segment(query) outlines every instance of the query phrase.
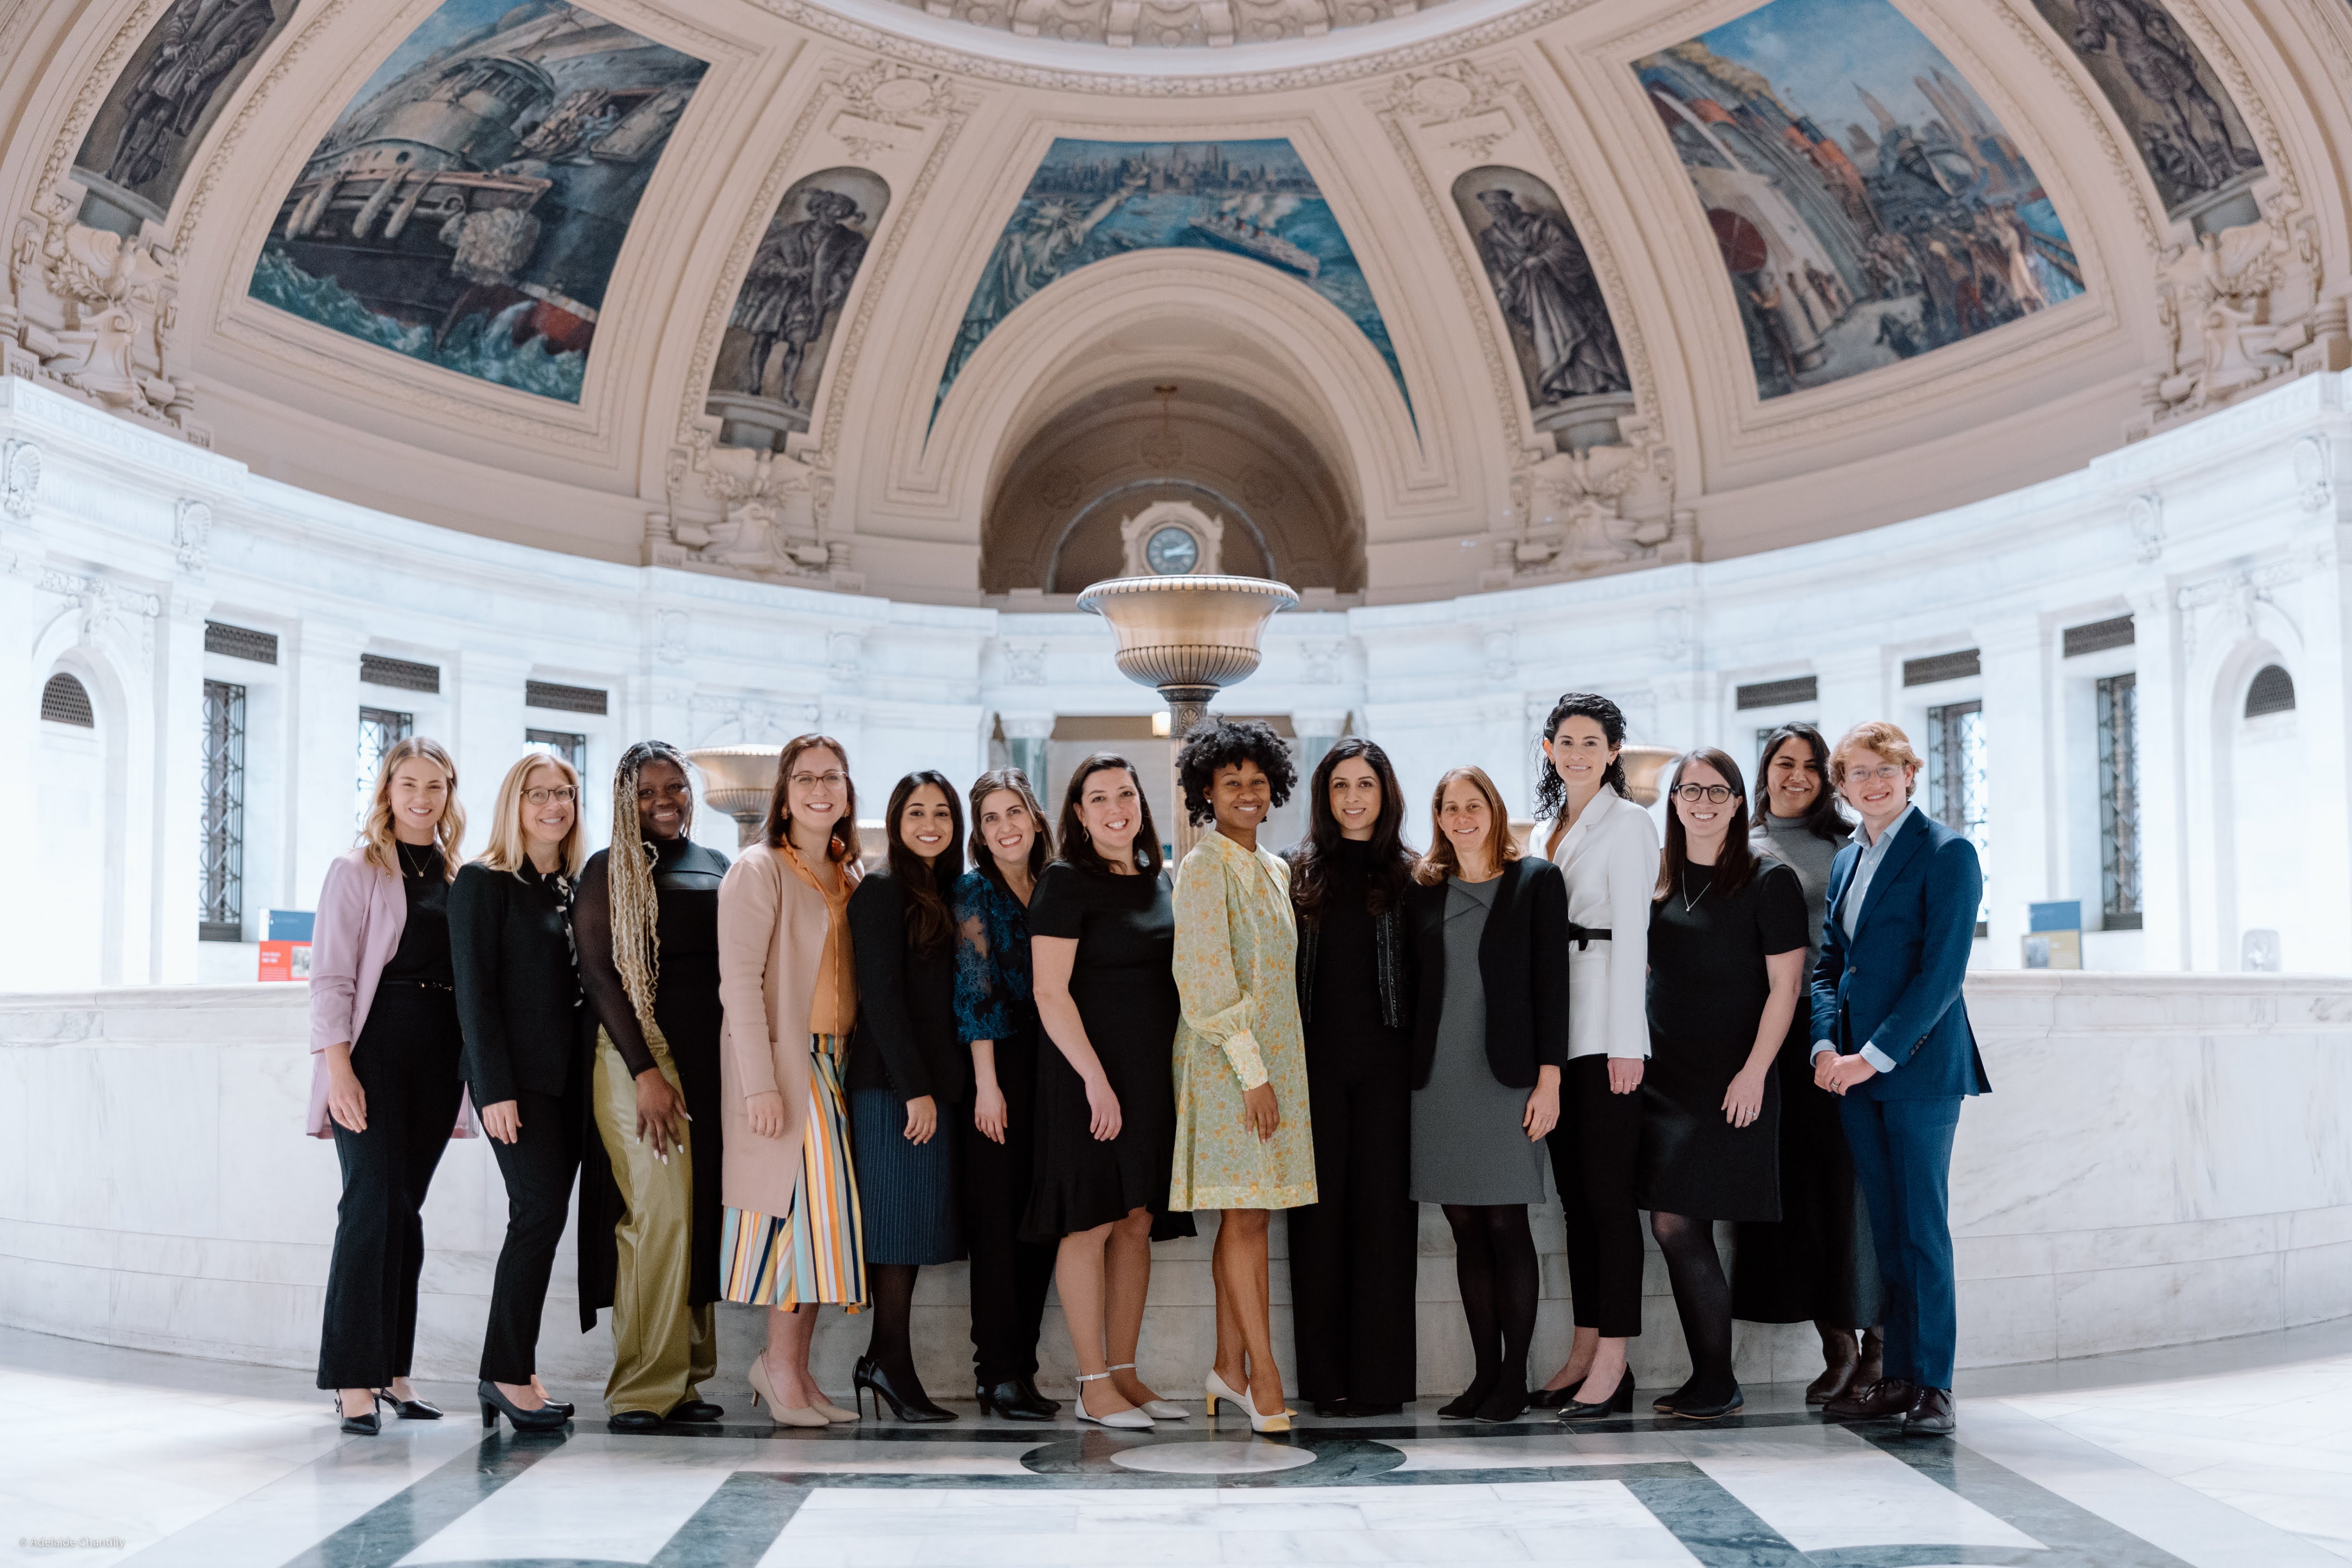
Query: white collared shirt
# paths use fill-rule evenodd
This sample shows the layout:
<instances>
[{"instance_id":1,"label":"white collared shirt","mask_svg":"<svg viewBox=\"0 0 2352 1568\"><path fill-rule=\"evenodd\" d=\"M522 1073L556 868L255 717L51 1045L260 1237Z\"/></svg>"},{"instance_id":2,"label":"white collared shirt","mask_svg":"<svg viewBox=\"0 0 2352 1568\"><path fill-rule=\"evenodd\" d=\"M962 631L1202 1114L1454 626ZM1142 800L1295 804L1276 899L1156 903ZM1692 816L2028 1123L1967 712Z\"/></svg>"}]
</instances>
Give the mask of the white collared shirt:
<instances>
[{"instance_id":1,"label":"white collared shirt","mask_svg":"<svg viewBox=\"0 0 2352 1568\"><path fill-rule=\"evenodd\" d=\"M1651 1055L1646 1007L1647 933L1660 854L1656 826L1649 813L1604 784L1564 835L1552 857L1566 879L1570 921L1577 926L1612 931L1612 938L1569 945L1570 1059L1595 1055L1642 1060Z\"/></svg>"}]
</instances>

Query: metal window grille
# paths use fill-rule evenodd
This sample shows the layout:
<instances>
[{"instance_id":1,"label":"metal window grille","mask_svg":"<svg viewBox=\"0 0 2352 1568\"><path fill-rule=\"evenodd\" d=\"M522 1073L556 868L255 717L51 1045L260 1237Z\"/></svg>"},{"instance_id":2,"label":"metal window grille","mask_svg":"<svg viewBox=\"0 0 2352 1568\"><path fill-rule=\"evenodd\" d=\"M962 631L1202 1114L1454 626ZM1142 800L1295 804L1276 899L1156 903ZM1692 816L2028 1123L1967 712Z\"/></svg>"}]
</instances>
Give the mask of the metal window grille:
<instances>
[{"instance_id":1,"label":"metal window grille","mask_svg":"<svg viewBox=\"0 0 2352 1568\"><path fill-rule=\"evenodd\" d=\"M540 709L599 715L608 713L609 695L604 689L569 686L537 680L528 680L526 684L526 706Z\"/></svg>"},{"instance_id":2,"label":"metal window grille","mask_svg":"<svg viewBox=\"0 0 2352 1568\"><path fill-rule=\"evenodd\" d=\"M94 710L86 688L72 675L61 672L49 678L42 691L40 716L43 721L84 728L95 729Z\"/></svg>"},{"instance_id":3,"label":"metal window grille","mask_svg":"<svg viewBox=\"0 0 2352 1568\"><path fill-rule=\"evenodd\" d=\"M204 682L199 941L240 942L243 938L242 863L246 778L247 691L243 686L209 679Z\"/></svg>"},{"instance_id":4,"label":"metal window grille","mask_svg":"<svg viewBox=\"0 0 2352 1568\"><path fill-rule=\"evenodd\" d=\"M436 693L440 691L440 671L437 666L364 653L362 657L361 679L363 683L400 689Z\"/></svg>"},{"instance_id":5,"label":"metal window grille","mask_svg":"<svg viewBox=\"0 0 2352 1568\"><path fill-rule=\"evenodd\" d=\"M2110 930L2138 929L2141 925L2136 674L2124 674L2096 681L2097 736L2102 829L2102 927Z\"/></svg>"},{"instance_id":6,"label":"metal window grille","mask_svg":"<svg viewBox=\"0 0 2352 1568\"><path fill-rule=\"evenodd\" d=\"M1808 676L1740 686L1736 689L1736 708L1740 710L1770 708L1814 702L1818 700L1818 676Z\"/></svg>"},{"instance_id":7,"label":"metal window grille","mask_svg":"<svg viewBox=\"0 0 2352 1568\"><path fill-rule=\"evenodd\" d=\"M1908 687L1937 683L1980 675L1980 654L1979 649L1971 648L1905 661L1903 668L1903 686Z\"/></svg>"},{"instance_id":8,"label":"metal window grille","mask_svg":"<svg viewBox=\"0 0 2352 1568\"><path fill-rule=\"evenodd\" d=\"M277 665L279 656L278 639L276 635L259 630L208 621L205 626L205 651L264 664Z\"/></svg>"},{"instance_id":9,"label":"metal window grille","mask_svg":"<svg viewBox=\"0 0 2352 1568\"><path fill-rule=\"evenodd\" d=\"M537 729L526 729L526 748L562 760L584 775L587 737L583 734Z\"/></svg>"},{"instance_id":10,"label":"metal window grille","mask_svg":"<svg viewBox=\"0 0 2352 1568\"><path fill-rule=\"evenodd\" d=\"M2062 634L2063 656L2069 658L2117 647L2132 646L2136 640L2133 616L2126 615L2119 617L2065 628Z\"/></svg>"},{"instance_id":11,"label":"metal window grille","mask_svg":"<svg viewBox=\"0 0 2352 1568\"><path fill-rule=\"evenodd\" d=\"M2249 687L2243 707L2243 718L2250 719L2295 710L2296 695L2291 676L2282 666L2269 665L2258 670Z\"/></svg>"},{"instance_id":12,"label":"metal window grille","mask_svg":"<svg viewBox=\"0 0 2352 1568\"><path fill-rule=\"evenodd\" d=\"M376 780L384 754L394 742L414 736L414 714L363 706L359 710L356 822L363 829L373 800Z\"/></svg>"},{"instance_id":13,"label":"metal window grille","mask_svg":"<svg viewBox=\"0 0 2352 1568\"><path fill-rule=\"evenodd\" d=\"M1947 826L1969 837L1977 847L1980 863L1989 864L1989 837L1987 828L1987 773L1982 704L1979 700L1931 708L1927 712L1930 744L1928 762L1930 813ZM1986 895L1979 908L1978 922L1979 935L1986 930L1990 908L1990 879L1988 875Z\"/></svg>"}]
</instances>

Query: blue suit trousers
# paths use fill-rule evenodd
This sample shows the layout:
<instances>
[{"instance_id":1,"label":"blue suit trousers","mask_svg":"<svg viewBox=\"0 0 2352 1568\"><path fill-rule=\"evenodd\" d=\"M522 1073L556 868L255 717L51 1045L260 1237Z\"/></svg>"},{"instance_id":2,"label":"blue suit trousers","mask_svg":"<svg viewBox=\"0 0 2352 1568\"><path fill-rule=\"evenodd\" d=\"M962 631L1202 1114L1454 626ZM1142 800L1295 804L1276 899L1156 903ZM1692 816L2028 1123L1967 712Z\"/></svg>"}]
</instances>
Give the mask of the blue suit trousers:
<instances>
[{"instance_id":1,"label":"blue suit trousers","mask_svg":"<svg viewBox=\"0 0 2352 1568\"><path fill-rule=\"evenodd\" d=\"M1885 1296L1884 1329L1884 1375L1934 1388L1951 1389L1957 1341L1956 1280L1948 1210L1948 1181L1951 1152L1963 1098L1883 1100L1851 1091L1841 1099L1841 1116L1853 1160L1856 1183L1864 1194Z\"/></svg>"}]
</instances>

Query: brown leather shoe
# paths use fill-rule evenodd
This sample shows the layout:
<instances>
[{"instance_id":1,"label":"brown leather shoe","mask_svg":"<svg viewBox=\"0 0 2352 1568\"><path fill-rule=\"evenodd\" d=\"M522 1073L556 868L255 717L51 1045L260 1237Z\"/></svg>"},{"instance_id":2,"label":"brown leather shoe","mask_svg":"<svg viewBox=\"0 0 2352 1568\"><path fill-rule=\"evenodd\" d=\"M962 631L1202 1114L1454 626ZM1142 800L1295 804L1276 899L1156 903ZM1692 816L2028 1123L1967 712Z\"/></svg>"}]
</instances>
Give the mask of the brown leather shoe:
<instances>
[{"instance_id":1,"label":"brown leather shoe","mask_svg":"<svg viewBox=\"0 0 2352 1568\"><path fill-rule=\"evenodd\" d=\"M1956 1415L1951 1394L1948 1390L1923 1387L1918 1390L1915 1401L1905 1416L1904 1434L1908 1436L1950 1436L1956 1429Z\"/></svg>"},{"instance_id":2,"label":"brown leather shoe","mask_svg":"<svg viewBox=\"0 0 2352 1568\"><path fill-rule=\"evenodd\" d=\"M1822 1405L1847 1394L1855 1385L1860 1361L1855 1338L1852 1331L1823 1327L1820 1328L1826 1370L1807 1386L1804 1396L1807 1405Z\"/></svg>"},{"instance_id":3,"label":"brown leather shoe","mask_svg":"<svg viewBox=\"0 0 2352 1568\"><path fill-rule=\"evenodd\" d=\"M1884 1374L1884 1336L1880 1328L1873 1327L1863 1331L1860 1345L1860 1359L1851 1388L1859 1390L1881 1379Z\"/></svg>"},{"instance_id":4,"label":"brown leather shoe","mask_svg":"<svg viewBox=\"0 0 2352 1568\"><path fill-rule=\"evenodd\" d=\"M1917 1391L1909 1380L1885 1378L1829 1404L1823 1413L1830 1420L1845 1421L1898 1418L1907 1414L1917 1396Z\"/></svg>"}]
</instances>

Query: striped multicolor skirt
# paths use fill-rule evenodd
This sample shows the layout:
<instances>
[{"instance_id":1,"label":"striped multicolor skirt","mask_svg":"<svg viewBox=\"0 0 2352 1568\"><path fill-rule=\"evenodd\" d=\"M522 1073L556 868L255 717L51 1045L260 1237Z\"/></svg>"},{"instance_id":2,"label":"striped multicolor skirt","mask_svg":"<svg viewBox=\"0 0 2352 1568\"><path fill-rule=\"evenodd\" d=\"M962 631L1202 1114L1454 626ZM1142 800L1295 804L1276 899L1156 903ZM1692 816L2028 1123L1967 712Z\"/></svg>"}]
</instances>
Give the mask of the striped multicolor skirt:
<instances>
[{"instance_id":1,"label":"striped multicolor skirt","mask_svg":"<svg viewBox=\"0 0 2352 1568\"><path fill-rule=\"evenodd\" d=\"M835 1036L812 1036L810 1085L801 1174L789 1215L770 1215L730 1206L725 1210L722 1235L722 1294L729 1302L788 1308L813 1302L836 1302L856 1310L866 1300L859 1201L852 1162L847 1112L841 1075L845 1043Z\"/></svg>"}]
</instances>

